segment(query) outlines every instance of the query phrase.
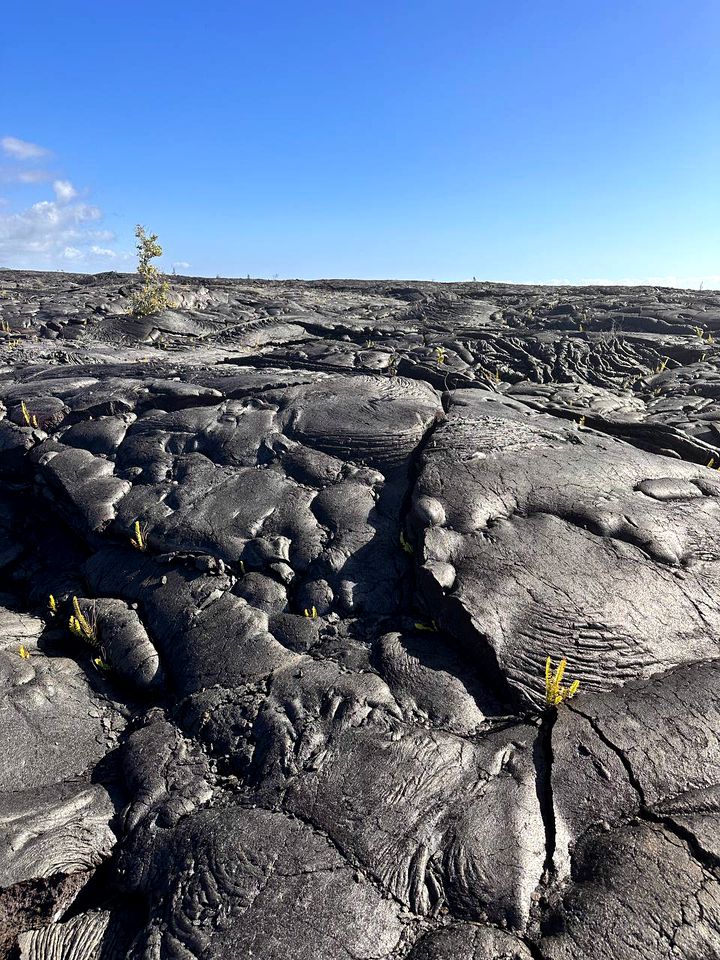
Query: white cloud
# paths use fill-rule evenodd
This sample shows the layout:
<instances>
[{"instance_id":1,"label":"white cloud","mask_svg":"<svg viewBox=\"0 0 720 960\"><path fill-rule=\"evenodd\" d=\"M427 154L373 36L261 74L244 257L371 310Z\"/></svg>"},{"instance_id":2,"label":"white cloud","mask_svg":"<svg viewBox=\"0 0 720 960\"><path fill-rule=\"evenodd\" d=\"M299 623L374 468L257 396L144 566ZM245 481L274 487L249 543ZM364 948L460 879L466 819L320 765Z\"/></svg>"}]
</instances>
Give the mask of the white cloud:
<instances>
[{"instance_id":1,"label":"white cloud","mask_svg":"<svg viewBox=\"0 0 720 960\"><path fill-rule=\"evenodd\" d=\"M46 181L51 177L47 170L39 169L11 169L6 167L0 169L0 182L7 183L34 184Z\"/></svg>"},{"instance_id":2,"label":"white cloud","mask_svg":"<svg viewBox=\"0 0 720 960\"><path fill-rule=\"evenodd\" d=\"M13 203L0 203L0 266L37 269L56 269L68 262L76 269L103 269L114 263L130 260L132 254L114 249L115 234L102 226L103 213L100 208L79 199L79 192L70 179L57 177L52 180L53 199L41 199L29 206L21 208L21 194L15 190ZM0 182L15 184L38 184L51 179L50 172L39 167L35 161L52 154L39 145L11 137L5 137L0 140L0 152L18 161L25 161L20 168L10 165L0 168Z\"/></svg>"},{"instance_id":3,"label":"white cloud","mask_svg":"<svg viewBox=\"0 0 720 960\"><path fill-rule=\"evenodd\" d=\"M77 192L70 181L66 180L54 180L53 187L58 201L63 202L68 202L77 196Z\"/></svg>"},{"instance_id":4,"label":"white cloud","mask_svg":"<svg viewBox=\"0 0 720 960\"><path fill-rule=\"evenodd\" d=\"M101 219L103 213L95 206L73 202L61 203L46 200L38 202L19 212L0 212L0 264L24 267L53 267L59 259L78 259L88 247L87 227Z\"/></svg>"},{"instance_id":5,"label":"white cloud","mask_svg":"<svg viewBox=\"0 0 720 960\"><path fill-rule=\"evenodd\" d=\"M0 139L0 147L6 155L10 156L18 160L28 160L37 159L49 156L49 151L39 145L10 136L7 136Z\"/></svg>"},{"instance_id":6,"label":"white cloud","mask_svg":"<svg viewBox=\"0 0 720 960\"><path fill-rule=\"evenodd\" d=\"M186 261L176 261L172 263L172 269L186 269L190 267L190 263Z\"/></svg>"}]
</instances>

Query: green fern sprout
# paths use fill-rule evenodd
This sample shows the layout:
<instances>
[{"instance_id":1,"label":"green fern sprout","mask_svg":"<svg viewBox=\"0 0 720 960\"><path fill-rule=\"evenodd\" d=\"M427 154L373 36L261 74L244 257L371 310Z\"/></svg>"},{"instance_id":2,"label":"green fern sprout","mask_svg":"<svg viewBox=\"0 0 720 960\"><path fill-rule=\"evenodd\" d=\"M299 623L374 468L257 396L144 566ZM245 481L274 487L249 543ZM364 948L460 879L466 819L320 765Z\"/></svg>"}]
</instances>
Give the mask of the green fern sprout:
<instances>
[{"instance_id":1,"label":"green fern sprout","mask_svg":"<svg viewBox=\"0 0 720 960\"><path fill-rule=\"evenodd\" d=\"M39 425L37 416L31 413L30 413L24 399L21 403L21 412L26 425L37 429Z\"/></svg>"},{"instance_id":2,"label":"green fern sprout","mask_svg":"<svg viewBox=\"0 0 720 960\"><path fill-rule=\"evenodd\" d=\"M141 525L137 519L133 525L134 537L131 537L130 544L136 549L143 552L147 551L147 542L146 538L147 530L147 525Z\"/></svg>"},{"instance_id":3,"label":"green fern sprout","mask_svg":"<svg viewBox=\"0 0 720 960\"><path fill-rule=\"evenodd\" d=\"M545 672L546 692L546 704L556 707L575 696L581 682L575 679L568 688L561 685L567 663L566 658L562 658L555 672L553 674L551 658L547 657Z\"/></svg>"},{"instance_id":4,"label":"green fern sprout","mask_svg":"<svg viewBox=\"0 0 720 960\"><path fill-rule=\"evenodd\" d=\"M72 602L73 612L69 619L68 626L71 633L87 643L92 647L99 648L96 617L93 614L89 619L85 617L80 608L78 600L75 595Z\"/></svg>"}]
</instances>

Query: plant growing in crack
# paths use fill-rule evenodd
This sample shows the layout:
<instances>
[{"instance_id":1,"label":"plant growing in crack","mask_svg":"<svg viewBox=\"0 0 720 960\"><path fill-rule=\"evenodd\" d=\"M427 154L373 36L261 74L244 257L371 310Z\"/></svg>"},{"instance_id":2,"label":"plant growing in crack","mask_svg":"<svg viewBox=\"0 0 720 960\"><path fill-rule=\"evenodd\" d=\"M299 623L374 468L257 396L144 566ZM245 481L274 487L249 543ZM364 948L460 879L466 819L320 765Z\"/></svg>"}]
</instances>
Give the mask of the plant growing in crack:
<instances>
[{"instance_id":1,"label":"plant growing in crack","mask_svg":"<svg viewBox=\"0 0 720 960\"><path fill-rule=\"evenodd\" d=\"M562 681L567 664L566 658L562 658L555 672L553 672L551 659L548 655L545 670L546 696L546 703L547 705L556 707L575 696L580 685L580 681L576 679L567 687L562 686Z\"/></svg>"},{"instance_id":2,"label":"plant growing in crack","mask_svg":"<svg viewBox=\"0 0 720 960\"><path fill-rule=\"evenodd\" d=\"M39 427L38 417L30 412L24 400L21 403L21 410L24 422L28 427L37 428Z\"/></svg>"},{"instance_id":3,"label":"plant growing in crack","mask_svg":"<svg viewBox=\"0 0 720 960\"><path fill-rule=\"evenodd\" d=\"M79 605L78 599L75 595L72 602L73 613L70 617L68 623L68 627L71 633L84 641L94 648L99 649L100 645L98 638L97 620L94 611L88 618L83 614Z\"/></svg>"},{"instance_id":4,"label":"plant growing in crack","mask_svg":"<svg viewBox=\"0 0 720 960\"><path fill-rule=\"evenodd\" d=\"M109 664L100 656L93 658L92 662L94 667L101 673L106 673L110 672L111 668Z\"/></svg>"},{"instance_id":5,"label":"plant growing in crack","mask_svg":"<svg viewBox=\"0 0 720 960\"><path fill-rule=\"evenodd\" d=\"M406 538L403 530L401 530L399 536L399 541L400 545L404 552L412 555L414 552L412 545L408 542Z\"/></svg>"},{"instance_id":6,"label":"plant growing in crack","mask_svg":"<svg viewBox=\"0 0 720 960\"><path fill-rule=\"evenodd\" d=\"M133 526L134 535L130 540L131 545L136 549L142 552L147 551L147 536L148 524L140 524L139 520L136 520Z\"/></svg>"}]
</instances>

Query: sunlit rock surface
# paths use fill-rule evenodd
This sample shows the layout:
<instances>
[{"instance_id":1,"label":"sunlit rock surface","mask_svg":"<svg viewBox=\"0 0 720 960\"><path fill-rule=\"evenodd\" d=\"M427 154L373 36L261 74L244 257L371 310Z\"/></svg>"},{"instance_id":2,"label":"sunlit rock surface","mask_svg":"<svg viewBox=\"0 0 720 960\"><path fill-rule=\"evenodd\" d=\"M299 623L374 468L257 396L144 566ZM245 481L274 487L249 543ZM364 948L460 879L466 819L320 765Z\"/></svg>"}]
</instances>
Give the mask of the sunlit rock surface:
<instances>
[{"instance_id":1,"label":"sunlit rock surface","mask_svg":"<svg viewBox=\"0 0 720 960\"><path fill-rule=\"evenodd\" d=\"M25 960L224 960L339 960L709 960L720 955L720 353L720 294L648 288L538 288L492 284L172 280L169 309L143 319L129 316L134 277L0 272L0 733L0 955ZM555 710L545 705L546 657L581 683L576 697Z\"/></svg>"}]
</instances>

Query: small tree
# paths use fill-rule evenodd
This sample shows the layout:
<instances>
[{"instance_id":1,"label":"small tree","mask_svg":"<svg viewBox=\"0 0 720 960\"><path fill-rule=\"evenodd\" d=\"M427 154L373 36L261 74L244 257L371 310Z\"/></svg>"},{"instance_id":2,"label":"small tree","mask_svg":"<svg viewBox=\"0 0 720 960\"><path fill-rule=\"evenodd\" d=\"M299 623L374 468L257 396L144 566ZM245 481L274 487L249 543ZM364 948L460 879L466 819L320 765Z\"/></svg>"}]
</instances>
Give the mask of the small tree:
<instances>
[{"instance_id":1,"label":"small tree","mask_svg":"<svg viewBox=\"0 0 720 960\"><path fill-rule=\"evenodd\" d=\"M132 313L136 316L145 316L157 312L166 306L169 291L169 287L159 271L150 261L162 255L163 251L156 234L147 235L145 229L142 225L136 225L135 234L137 239L138 271L143 282L142 288L133 295L132 304Z\"/></svg>"}]
</instances>

